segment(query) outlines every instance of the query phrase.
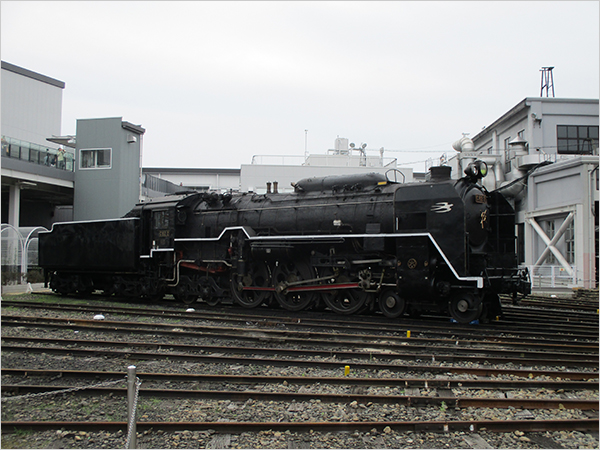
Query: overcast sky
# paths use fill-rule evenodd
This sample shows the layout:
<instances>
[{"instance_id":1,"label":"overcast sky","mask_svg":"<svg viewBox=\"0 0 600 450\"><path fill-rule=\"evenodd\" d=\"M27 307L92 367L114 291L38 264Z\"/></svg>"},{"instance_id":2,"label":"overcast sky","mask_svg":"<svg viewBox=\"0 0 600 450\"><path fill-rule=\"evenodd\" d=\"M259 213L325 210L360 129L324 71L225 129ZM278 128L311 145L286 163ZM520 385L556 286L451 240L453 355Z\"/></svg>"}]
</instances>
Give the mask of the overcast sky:
<instances>
[{"instance_id":1,"label":"overcast sky","mask_svg":"<svg viewBox=\"0 0 600 450\"><path fill-rule=\"evenodd\" d=\"M540 96L540 67L553 66L556 98L599 98L599 1L474 2L340 1L328 2L274 1L101 2L1 1L1 57L6 62L64 81L62 134L76 134L76 119L118 117L145 128L143 163L145 167L200 167L237 168L252 161L253 155L304 155L305 144L309 153L325 154L339 136L358 144L367 143L369 154L378 155L381 147L386 149L385 156L398 158L400 164L424 172L425 160L452 153L451 144L465 133L476 134L524 98Z\"/></svg>"}]
</instances>

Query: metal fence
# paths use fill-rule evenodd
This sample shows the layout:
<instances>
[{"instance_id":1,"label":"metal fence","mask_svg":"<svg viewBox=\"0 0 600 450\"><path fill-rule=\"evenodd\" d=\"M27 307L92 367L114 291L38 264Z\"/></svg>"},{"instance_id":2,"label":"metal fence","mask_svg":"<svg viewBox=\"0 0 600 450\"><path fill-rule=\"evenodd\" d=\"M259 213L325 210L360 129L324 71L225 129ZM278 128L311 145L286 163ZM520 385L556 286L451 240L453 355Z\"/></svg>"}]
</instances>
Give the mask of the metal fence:
<instances>
[{"instance_id":1,"label":"metal fence","mask_svg":"<svg viewBox=\"0 0 600 450\"><path fill-rule=\"evenodd\" d=\"M30 268L38 265L38 233L41 231L49 231L43 227L21 227L17 228L9 224L1 224L1 253L2 285L27 283L27 275Z\"/></svg>"},{"instance_id":2,"label":"metal fence","mask_svg":"<svg viewBox=\"0 0 600 450\"><path fill-rule=\"evenodd\" d=\"M577 286L579 281L577 275L577 266L571 266L573 275L570 275L561 265L544 265L536 267L528 266L533 288L569 288Z\"/></svg>"}]
</instances>

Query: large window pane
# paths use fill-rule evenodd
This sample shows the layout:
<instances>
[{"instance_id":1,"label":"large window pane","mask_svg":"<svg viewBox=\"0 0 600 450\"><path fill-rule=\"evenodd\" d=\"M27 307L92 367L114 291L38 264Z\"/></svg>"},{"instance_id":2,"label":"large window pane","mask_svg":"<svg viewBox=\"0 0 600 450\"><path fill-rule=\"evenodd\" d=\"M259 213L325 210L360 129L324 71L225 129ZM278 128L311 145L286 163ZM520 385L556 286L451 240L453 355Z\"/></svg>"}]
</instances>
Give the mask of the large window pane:
<instances>
[{"instance_id":1,"label":"large window pane","mask_svg":"<svg viewBox=\"0 0 600 450\"><path fill-rule=\"evenodd\" d=\"M80 168L85 169L93 169L100 168L105 169L111 167L111 149L82 149L80 152Z\"/></svg>"},{"instance_id":2,"label":"large window pane","mask_svg":"<svg viewBox=\"0 0 600 450\"><path fill-rule=\"evenodd\" d=\"M557 152L565 154L596 154L598 146L598 126L577 126L557 125Z\"/></svg>"},{"instance_id":3,"label":"large window pane","mask_svg":"<svg viewBox=\"0 0 600 450\"><path fill-rule=\"evenodd\" d=\"M98 150L97 166L100 167L106 167L111 165L111 155L110 150L106 149L108 150Z\"/></svg>"}]
</instances>

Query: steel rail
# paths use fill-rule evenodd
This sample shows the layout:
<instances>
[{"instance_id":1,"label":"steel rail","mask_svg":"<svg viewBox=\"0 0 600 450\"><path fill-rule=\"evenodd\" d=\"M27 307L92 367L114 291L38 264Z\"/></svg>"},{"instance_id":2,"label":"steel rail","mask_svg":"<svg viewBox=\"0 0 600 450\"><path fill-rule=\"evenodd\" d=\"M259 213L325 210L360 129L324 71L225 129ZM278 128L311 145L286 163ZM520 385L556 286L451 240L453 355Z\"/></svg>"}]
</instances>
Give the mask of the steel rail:
<instances>
[{"instance_id":1,"label":"steel rail","mask_svg":"<svg viewBox=\"0 0 600 450\"><path fill-rule=\"evenodd\" d=\"M411 388L437 388L450 389L454 388L469 389L548 389L555 390L562 389L566 391L579 390L585 391L592 390L598 390L598 383L593 383L589 381L545 380L512 380L490 379L426 378L358 378L353 376L335 377L289 376L281 376L201 374L181 374L146 372L138 372L137 375L145 381L165 381L203 383L254 384L281 384L286 382L292 385L312 385L316 384L327 385L369 386L393 386ZM39 377L48 377L66 379L117 379L123 376L122 372L104 371L97 371L2 368L2 375L7 376L32 378Z\"/></svg>"},{"instance_id":2,"label":"steel rail","mask_svg":"<svg viewBox=\"0 0 600 450\"><path fill-rule=\"evenodd\" d=\"M555 318L557 314L551 314L547 312L538 310L521 308L517 309L513 308L504 308L503 313L505 320L509 320L517 322L525 321L528 322L547 322ZM567 322L569 324L576 324L580 326L596 326L599 322L598 315L589 313L585 314L572 314L560 312L563 317L563 322Z\"/></svg>"},{"instance_id":3,"label":"steel rail","mask_svg":"<svg viewBox=\"0 0 600 450\"><path fill-rule=\"evenodd\" d=\"M524 298L518 300L518 306L529 307L540 307L551 309L579 312L597 312L599 307L598 294L596 291L595 298L583 299L570 298L566 297L562 298L553 298L534 296L530 295ZM501 304L512 305L512 299L501 296Z\"/></svg>"},{"instance_id":4,"label":"steel rail","mask_svg":"<svg viewBox=\"0 0 600 450\"><path fill-rule=\"evenodd\" d=\"M598 300L594 304L590 303L586 304L578 304L572 301L558 302L538 301L525 299L521 299L515 304L507 300L501 300L502 307L509 310L517 308L520 308L525 311L536 311L543 312L547 314L570 316L579 316L588 317L598 313Z\"/></svg>"},{"instance_id":5,"label":"steel rail","mask_svg":"<svg viewBox=\"0 0 600 450\"><path fill-rule=\"evenodd\" d=\"M200 350L207 352L214 352L234 354L254 354L328 358L333 357L345 359L356 359L371 360L375 358L381 360L406 360L447 362L466 361L478 363L488 362L498 364L519 363L598 368L598 359L590 355L579 355L521 352L510 352L505 350L478 349L423 347L431 353L414 353L407 351L408 347L397 347L389 349L380 350L369 344L362 344L372 347L364 350L343 350L344 343L338 343L336 349L324 350L255 347L226 345L222 346L216 346L193 344L182 344L130 341L115 341L51 338L36 338L3 336L2 341L30 344L43 344L45 349L51 349L45 345L78 346L136 348L175 349L179 351L196 352ZM503 355L507 353L516 353L520 356L493 356L493 354ZM263 341L268 340L265 336L257 336L258 340ZM308 341L304 344L314 344L316 341ZM32 347L20 346L24 349Z\"/></svg>"},{"instance_id":6,"label":"steel rail","mask_svg":"<svg viewBox=\"0 0 600 450\"><path fill-rule=\"evenodd\" d=\"M264 314L264 309L257 309L245 310L243 314L238 314L230 309L223 312L214 311L190 312L165 312L164 310L116 307L103 305L50 305L42 303L3 300L3 306L25 307L65 311L85 311L105 313L109 312L153 317L197 319L223 322L228 323L244 323L250 320L257 320L259 325L266 322L267 325L275 320L288 326L295 326L300 318L303 327L307 326L325 328L329 330L335 329L359 331L396 332L409 328L413 333L422 332L432 335L449 335L454 337L458 333L467 333L471 335L482 335L492 339L502 338L504 341L529 342L533 344L542 337L545 341L562 342L567 338L589 339L597 342L598 336L597 327L588 328L588 332L578 331L571 326L568 330L568 335L563 339L558 339L554 328L552 335L547 333L531 332L531 326L514 328L507 322L502 320L488 324L483 327L463 326L453 323L448 323L446 317L444 325L438 325L434 322L425 323L403 317L394 324L390 326L390 320L379 316L378 320L371 316L360 316L363 320L356 320L355 316L334 316L336 324L330 320L311 317L315 313L308 311L304 311L293 317L283 316L276 310L269 310L269 315ZM520 333L520 338L510 338L506 333ZM205 306L201 303L193 306Z\"/></svg>"},{"instance_id":7,"label":"steel rail","mask_svg":"<svg viewBox=\"0 0 600 450\"><path fill-rule=\"evenodd\" d=\"M147 352L128 350L82 349L42 347L32 347L8 345L2 345L2 352L31 352L86 356L106 356L142 360L150 360L165 359L215 363L222 363L234 365L244 364L253 365L278 366L315 367L329 369L338 369L350 363L354 369L375 370L387 370L391 372L420 371L426 371L432 373L468 373L486 376L510 374L522 377L537 376L546 376L556 378L576 380L598 379L598 372L577 372L561 370L515 369L510 367L498 368L473 368L443 365L438 362L434 365L410 365L371 363L343 360L331 361L337 358L336 353L331 352L328 358L329 361L323 360L279 359L236 356L226 356L222 353L210 355L200 354L151 351ZM231 351L231 347L222 347L223 352ZM153 344L145 344L146 348ZM456 359L460 362L464 360L460 358ZM201 350L200 346L195 349Z\"/></svg>"},{"instance_id":8,"label":"steel rail","mask_svg":"<svg viewBox=\"0 0 600 450\"><path fill-rule=\"evenodd\" d=\"M168 422L137 421L137 427L138 433L149 430L180 431L188 430L193 431L206 430L210 429L220 433L258 432L263 430L301 432L315 431L320 432L368 431L374 428L380 430L387 427L397 432L411 431L416 432L436 432L440 433L460 431L469 431L512 432L517 430L534 432L543 431L557 431L561 430L598 432L599 426L597 419L569 419L567 420L459 420L437 421L386 421L340 422ZM12 433L22 430L44 431L62 429L73 431L126 431L127 422L105 422L31 421L2 421L2 433Z\"/></svg>"},{"instance_id":9,"label":"steel rail","mask_svg":"<svg viewBox=\"0 0 600 450\"><path fill-rule=\"evenodd\" d=\"M598 353L598 345L586 342L574 344L547 344L543 341L531 342L506 342L502 339L491 341L482 341L458 338L448 339L417 337L408 338L396 336L321 333L302 331L261 329L259 337L256 328L241 328L177 324L178 332L172 332L173 324L141 324L137 322L113 321L98 321L82 319L50 318L31 318L23 316L2 315L2 326L72 327L74 323L89 330L118 332L117 328L127 329L128 332L149 333L182 337L187 335L193 337L214 335L223 338L249 340L264 340L268 336L273 336L272 339L293 343L312 343L311 339L318 339L320 344L337 346L344 345L362 346L367 345L372 348L396 350L398 345L408 346L409 350L431 349L433 344L442 344L438 348L451 348L454 355L464 353L496 353L502 355L511 354L535 358L540 357L546 358L550 349L568 359L576 359L576 354L582 355L589 354L594 355ZM510 350L508 346L525 348ZM535 352L531 349L542 349L542 352ZM473 347L470 345L480 345L484 348ZM491 344L496 348L488 348ZM416 343L422 343L421 348Z\"/></svg>"},{"instance_id":10,"label":"steel rail","mask_svg":"<svg viewBox=\"0 0 600 450\"><path fill-rule=\"evenodd\" d=\"M253 390L235 391L227 391L192 389L158 389L142 387L139 392L140 397L156 397L209 399L241 402L251 399L261 401L296 402L308 402L312 400L318 400L325 403L349 403L356 401L360 403L395 404L407 406L439 406L444 404L448 407L465 408L469 407L506 409L510 407L524 409L559 409L598 410L598 400L564 399L497 398L442 396L431 397L424 395L411 396L407 395L343 394L285 392L265 392ZM17 395L64 390L74 386L40 385L12 385L3 383L0 390L4 393L13 393ZM111 394L126 397L127 388L103 387L96 387L78 391L75 395L104 395ZM4 396L4 400L11 398Z\"/></svg>"}]
</instances>

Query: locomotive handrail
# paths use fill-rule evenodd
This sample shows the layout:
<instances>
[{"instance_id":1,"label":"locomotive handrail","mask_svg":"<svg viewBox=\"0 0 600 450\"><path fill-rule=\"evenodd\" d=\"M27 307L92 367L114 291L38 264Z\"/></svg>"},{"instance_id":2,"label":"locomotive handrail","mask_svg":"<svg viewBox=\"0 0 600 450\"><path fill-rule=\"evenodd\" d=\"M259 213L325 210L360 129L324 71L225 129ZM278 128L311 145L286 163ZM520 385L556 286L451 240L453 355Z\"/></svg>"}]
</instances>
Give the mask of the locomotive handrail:
<instances>
[{"instance_id":1,"label":"locomotive handrail","mask_svg":"<svg viewBox=\"0 0 600 450\"><path fill-rule=\"evenodd\" d=\"M73 221L57 222L53 223L51 229L44 231L40 231L39 234L53 233L55 225L61 225L76 224L78 225L88 223L111 222L121 221L136 220L140 220L140 217L121 217L123 218L105 219L99 219L80 221Z\"/></svg>"},{"instance_id":2,"label":"locomotive handrail","mask_svg":"<svg viewBox=\"0 0 600 450\"><path fill-rule=\"evenodd\" d=\"M388 181L389 182L393 182L389 179L388 174L388 173L393 172L394 174L399 173L403 176L403 183L406 183L406 177L404 174L404 173L397 169L389 169L389 170L385 172L385 176ZM394 182L398 183L397 178L397 177L396 176Z\"/></svg>"},{"instance_id":3,"label":"locomotive handrail","mask_svg":"<svg viewBox=\"0 0 600 450\"><path fill-rule=\"evenodd\" d=\"M249 241L274 241L289 240L293 241L306 240L316 241L323 240L330 240L333 238L344 240L348 238L396 238L425 237L429 238L450 269L457 280L467 282L476 282L478 290L484 288L484 278L476 276L461 277L434 238L430 233L398 233L360 234L342 234L320 235L298 235L276 236L257 236L251 228L243 226L237 226L235 227L228 227L224 228L218 237L202 238L176 238L174 242L213 242L218 241L227 233L233 231L243 231Z\"/></svg>"}]
</instances>

